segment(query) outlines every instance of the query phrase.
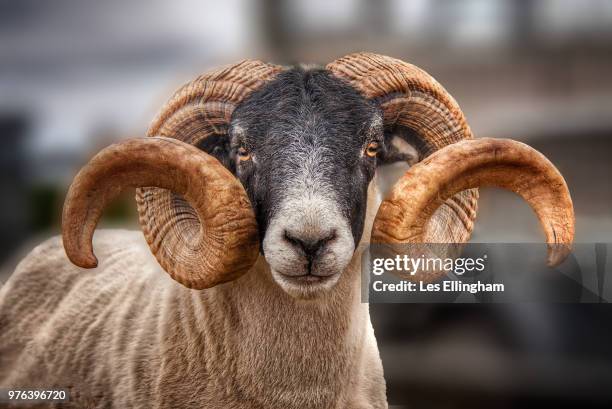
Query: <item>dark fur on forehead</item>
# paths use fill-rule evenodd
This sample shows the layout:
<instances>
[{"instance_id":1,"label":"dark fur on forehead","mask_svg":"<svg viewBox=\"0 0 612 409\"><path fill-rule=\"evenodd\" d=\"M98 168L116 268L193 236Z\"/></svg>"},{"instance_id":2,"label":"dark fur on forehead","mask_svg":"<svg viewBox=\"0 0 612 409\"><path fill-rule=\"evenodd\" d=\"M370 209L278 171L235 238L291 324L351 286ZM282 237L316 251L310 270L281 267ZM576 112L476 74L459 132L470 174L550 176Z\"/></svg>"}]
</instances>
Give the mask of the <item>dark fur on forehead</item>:
<instances>
[{"instance_id":1,"label":"dark fur on forehead","mask_svg":"<svg viewBox=\"0 0 612 409\"><path fill-rule=\"evenodd\" d=\"M334 132L341 128L346 136L350 133L361 133L373 123L379 113L379 109L361 96L358 91L323 68L309 68L295 67L278 75L276 79L253 93L237 107L233 115L232 123L245 128L251 136L260 136L295 125L307 126L306 121L324 122L328 132ZM340 135L320 134L321 139Z\"/></svg>"}]
</instances>

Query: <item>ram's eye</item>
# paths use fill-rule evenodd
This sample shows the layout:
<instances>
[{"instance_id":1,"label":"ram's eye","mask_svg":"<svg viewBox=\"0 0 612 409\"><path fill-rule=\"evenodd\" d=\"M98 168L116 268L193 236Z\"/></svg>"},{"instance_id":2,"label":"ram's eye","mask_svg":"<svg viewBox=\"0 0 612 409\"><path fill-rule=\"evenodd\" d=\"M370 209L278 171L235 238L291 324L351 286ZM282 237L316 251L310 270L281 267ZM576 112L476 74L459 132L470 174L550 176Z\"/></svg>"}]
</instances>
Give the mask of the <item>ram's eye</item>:
<instances>
[{"instance_id":1,"label":"ram's eye","mask_svg":"<svg viewBox=\"0 0 612 409\"><path fill-rule=\"evenodd\" d=\"M376 157L377 154L379 149L379 144L376 142L370 142L367 146L365 150L366 155L372 158Z\"/></svg>"},{"instance_id":2,"label":"ram's eye","mask_svg":"<svg viewBox=\"0 0 612 409\"><path fill-rule=\"evenodd\" d=\"M245 147L241 146L238 149L237 153L238 155L238 159L241 161L246 161L250 159L251 157L250 153L248 151Z\"/></svg>"}]
</instances>

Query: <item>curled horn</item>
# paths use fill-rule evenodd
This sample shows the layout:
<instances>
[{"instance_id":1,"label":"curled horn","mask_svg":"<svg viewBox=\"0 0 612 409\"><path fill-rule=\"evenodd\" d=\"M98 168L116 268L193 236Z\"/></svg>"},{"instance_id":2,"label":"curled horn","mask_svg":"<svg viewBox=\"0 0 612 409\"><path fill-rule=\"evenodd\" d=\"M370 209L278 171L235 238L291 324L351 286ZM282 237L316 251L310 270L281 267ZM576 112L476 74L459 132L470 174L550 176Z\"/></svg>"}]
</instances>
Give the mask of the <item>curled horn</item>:
<instances>
[{"instance_id":1,"label":"curled horn","mask_svg":"<svg viewBox=\"0 0 612 409\"><path fill-rule=\"evenodd\" d=\"M160 264L175 280L190 288L207 288L238 277L247 271L256 260L258 252L257 225L249 200L242 186L234 176L213 157L188 144L172 139L159 137L132 139L109 146L97 154L76 176L70 188L64 205L62 230L64 246L69 258L74 264L86 268L97 267L97 262L92 247L92 237L98 221L105 207L124 189L130 187L153 186L170 190L182 196L193 208L201 222L201 228L192 239L189 248L179 246L169 249L175 257L166 257L166 253L158 251L156 242L150 245Z\"/></svg>"},{"instance_id":2,"label":"curled horn","mask_svg":"<svg viewBox=\"0 0 612 409\"><path fill-rule=\"evenodd\" d=\"M426 243L425 235L427 223L437 209L449 197L463 190L483 186L496 186L515 192L528 202L535 212L545 233L548 246L548 265L553 266L561 263L570 252L574 234L574 215L572 201L564 179L557 169L540 153L525 144L513 140L483 138L462 141L441 149L408 170L393 187L392 191L379 208L372 230L372 242L381 244Z\"/></svg>"},{"instance_id":3,"label":"curled horn","mask_svg":"<svg viewBox=\"0 0 612 409\"><path fill-rule=\"evenodd\" d=\"M164 269L176 280L188 287L197 289L206 288L234 279L246 272L255 261L258 247L255 220L245 192L239 182L214 158L198 149L216 138L227 138L228 125L235 107L248 95L282 71L282 67L251 60L247 60L205 74L182 87L164 107L149 129L147 136L154 137L149 142L139 139L110 147L99 154L79 174L72 185L64 207L63 226L64 245L69 257L75 264L85 267L93 267L97 264L91 248L91 236L104 206L122 189L129 186L138 187L136 197L141 227L151 250ZM98 197L93 202L89 197Z\"/></svg>"},{"instance_id":4,"label":"curled horn","mask_svg":"<svg viewBox=\"0 0 612 409\"><path fill-rule=\"evenodd\" d=\"M369 53L357 53L343 57L326 66L334 75L347 81L367 98L379 104L382 109L385 131L393 131L404 128L413 131L418 136L417 147L420 157L426 157L444 147L462 140L472 138L472 133L459 106L450 94L431 76L414 65L386 56ZM476 216L478 193L477 189L470 189L449 197L429 220L424 238L429 243L460 243L467 242L471 235Z\"/></svg>"},{"instance_id":5,"label":"curled horn","mask_svg":"<svg viewBox=\"0 0 612 409\"><path fill-rule=\"evenodd\" d=\"M496 186L508 189L522 196L534 209L545 232L549 246L548 263L555 266L569 254L574 233L574 219L573 206L565 181L554 166L542 155L526 145L515 141L486 139L473 140L471 131L459 106L449 93L428 74L415 66L389 57L368 53L357 53L339 59L326 66L335 75L346 80L367 98L378 103L383 111L385 130L390 131L404 127L418 136L417 147L425 159L411 168L396 184L388 197L382 204L373 225L372 242L390 245L404 243L450 243L446 250L449 256L456 255L458 247L470 239L476 214L479 186ZM432 278L421 275L415 278Z\"/></svg>"}]
</instances>

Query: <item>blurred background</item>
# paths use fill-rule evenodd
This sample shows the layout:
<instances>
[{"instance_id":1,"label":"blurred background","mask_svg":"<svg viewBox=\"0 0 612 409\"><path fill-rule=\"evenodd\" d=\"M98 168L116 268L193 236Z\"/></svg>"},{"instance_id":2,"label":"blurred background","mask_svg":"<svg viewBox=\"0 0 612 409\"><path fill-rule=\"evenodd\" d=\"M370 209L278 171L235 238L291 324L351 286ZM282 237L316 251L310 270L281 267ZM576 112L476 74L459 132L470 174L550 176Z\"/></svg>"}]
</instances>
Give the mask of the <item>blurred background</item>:
<instances>
[{"instance_id":1,"label":"blurred background","mask_svg":"<svg viewBox=\"0 0 612 409\"><path fill-rule=\"evenodd\" d=\"M529 143L550 158L565 176L573 196L577 220L577 242L612 242L612 1L600 0L468 0L459 2L450 0L335 0L242 0L208 1L115 0L99 1L71 0L0 0L0 266L0 282L6 282L19 259L40 240L58 233L63 196L77 169L98 149L120 139L142 135L158 109L178 86L209 68L250 57L277 63L313 62L323 64L352 51L372 51L397 57L422 67L440 81L461 104L476 137L508 137ZM390 404L400 407L521 407L527 404L555 404L562 407L594 407L612 404L612 310L606 305L409 305L371 305L371 311L385 368ZM483 190L479 218L473 241L529 242L542 240L530 208L514 195L496 190ZM135 225L134 203L130 193L106 212L105 225Z\"/></svg>"}]
</instances>

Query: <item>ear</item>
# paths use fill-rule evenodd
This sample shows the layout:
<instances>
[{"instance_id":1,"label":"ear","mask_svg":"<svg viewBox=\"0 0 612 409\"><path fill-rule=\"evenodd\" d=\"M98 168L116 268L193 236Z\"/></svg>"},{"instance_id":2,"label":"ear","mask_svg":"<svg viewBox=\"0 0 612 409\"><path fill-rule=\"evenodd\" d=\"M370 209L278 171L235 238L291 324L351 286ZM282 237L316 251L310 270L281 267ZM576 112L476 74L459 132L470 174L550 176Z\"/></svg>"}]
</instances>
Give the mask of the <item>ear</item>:
<instances>
[{"instance_id":1,"label":"ear","mask_svg":"<svg viewBox=\"0 0 612 409\"><path fill-rule=\"evenodd\" d=\"M379 164L384 165L388 165L398 162L402 162L410 166L411 166L419 161L421 157L418 144L420 140L411 131L405 128L398 128L391 131L385 131L384 136L384 142L385 148L381 153Z\"/></svg>"},{"instance_id":2,"label":"ear","mask_svg":"<svg viewBox=\"0 0 612 409\"><path fill-rule=\"evenodd\" d=\"M196 146L200 149L216 158L220 163L234 174L235 174L235 157L232 153L230 138L228 134L215 134L201 140Z\"/></svg>"},{"instance_id":3,"label":"ear","mask_svg":"<svg viewBox=\"0 0 612 409\"><path fill-rule=\"evenodd\" d=\"M405 173L409 168L420 160L422 156L419 151L419 138L409 130L405 128L398 128L384 132L384 149L379 153L377 175L378 173L378 185L379 191L383 198L387 196L393 186Z\"/></svg>"}]
</instances>

